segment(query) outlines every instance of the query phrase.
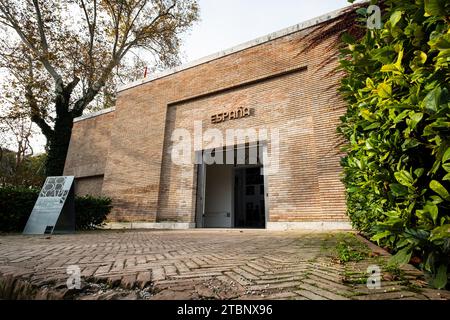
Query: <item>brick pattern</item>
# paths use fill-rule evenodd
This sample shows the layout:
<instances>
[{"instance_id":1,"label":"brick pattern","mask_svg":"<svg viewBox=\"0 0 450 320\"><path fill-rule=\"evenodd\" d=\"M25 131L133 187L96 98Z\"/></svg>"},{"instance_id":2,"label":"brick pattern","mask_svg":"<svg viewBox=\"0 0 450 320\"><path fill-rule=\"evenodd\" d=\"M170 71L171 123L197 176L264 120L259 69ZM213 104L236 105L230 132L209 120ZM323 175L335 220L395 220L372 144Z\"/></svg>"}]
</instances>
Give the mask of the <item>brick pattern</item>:
<instances>
[{"instance_id":1,"label":"brick pattern","mask_svg":"<svg viewBox=\"0 0 450 320\"><path fill-rule=\"evenodd\" d=\"M99 116L76 122L74 124L64 171L64 175L73 175L77 178L86 178L100 176L104 174L107 157L110 147L110 143L111 127L113 123L114 116L114 112L110 112ZM83 194L83 188L79 191Z\"/></svg>"},{"instance_id":2,"label":"brick pattern","mask_svg":"<svg viewBox=\"0 0 450 320\"><path fill-rule=\"evenodd\" d=\"M100 196L102 195L103 175L99 175L99 176L88 177L78 178L75 179L75 194L81 196L89 195L94 196Z\"/></svg>"},{"instance_id":3,"label":"brick pattern","mask_svg":"<svg viewBox=\"0 0 450 320\"><path fill-rule=\"evenodd\" d=\"M324 43L304 53L305 45L301 38L315 31L313 27L244 50L153 81L134 88L119 92L114 116L108 115L82 121L75 126L66 168L67 173L75 172L76 176L87 175L96 156L104 168L104 177L102 193L113 198L114 209L110 217L111 221L141 221L146 222L165 221L194 222L196 175L194 166L176 166L170 162L171 134L175 128L185 128L192 131L192 120L201 120L205 128L213 127L218 129L256 127L280 129L282 141L280 172L269 177L269 222L286 221L346 221L344 188L340 181L339 150L336 146L337 137L335 129L343 110L337 107L344 105L331 85L339 83L339 76L329 72L338 65L336 61L331 61L322 68L322 63L329 53L329 43ZM241 107L252 107L253 117L212 125L209 120L212 114L228 109L232 110ZM111 127L109 148L93 152L94 141L108 139L107 130L88 130L95 123L109 122ZM243 86L239 85L265 77L270 79Z\"/></svg>"},{"instance_id":4,"label":"brick pattern","mask_svg":"<svg viewBox=\"0 0 450 320\"><path fill-rule=\"evenodd\" d=\"M381 289L370 290L357 278L365 275L367 265L380 263L380 259L386 260L389 256L380 256L344 266L335 261L331 253L336 244L336 234L254 231L192 231L93 232L61 236L5 236L0 238L0 298L79 299L295 299L303 300L392 299L450 299L450 292L426 288L422 273L410 266L404 267L405 277L411 280L409 285L384 272ZM66 290L66 268L70 265L79 265L83 282L81 291Z\"/></svg>"}]
</instances>

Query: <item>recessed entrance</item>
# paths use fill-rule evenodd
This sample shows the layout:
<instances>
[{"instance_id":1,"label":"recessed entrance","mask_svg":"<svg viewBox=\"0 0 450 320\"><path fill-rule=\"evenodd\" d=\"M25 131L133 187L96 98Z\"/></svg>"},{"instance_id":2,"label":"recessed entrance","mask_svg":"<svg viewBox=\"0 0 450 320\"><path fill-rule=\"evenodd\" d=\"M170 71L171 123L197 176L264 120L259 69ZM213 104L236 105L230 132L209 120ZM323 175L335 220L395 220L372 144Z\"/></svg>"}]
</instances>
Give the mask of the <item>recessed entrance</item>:
<instances>
[{"instance_id":1,"label":"recessed entrance","mask_svg":"<svg viewBox=\"0 0 450 320\"><path fill-rule=\"evenodd\" d=\"M267 195L266 186L266 180L263 174L263 167L262 162L258 160L255 164L248 164L249 157L245 156L246 160L244 164L225 164L198 165L197 202L197 214L196 223L198 228L265 228L266 224L266 199ZM246 146L245 149L247 156L251 147Z\"/></svg>"},{"instance_id":2,"label":"recessed entrance","mask_svg":"<svg viewBox=\"0 0 450 320\"><path fill-rule=\"evenodd\" d=\"M235 168L234 173L234 226L237 228L265 228L265 198L264 177L262 174L262 166L257 167L239 168Z\"/></svg>"}]
</instances>

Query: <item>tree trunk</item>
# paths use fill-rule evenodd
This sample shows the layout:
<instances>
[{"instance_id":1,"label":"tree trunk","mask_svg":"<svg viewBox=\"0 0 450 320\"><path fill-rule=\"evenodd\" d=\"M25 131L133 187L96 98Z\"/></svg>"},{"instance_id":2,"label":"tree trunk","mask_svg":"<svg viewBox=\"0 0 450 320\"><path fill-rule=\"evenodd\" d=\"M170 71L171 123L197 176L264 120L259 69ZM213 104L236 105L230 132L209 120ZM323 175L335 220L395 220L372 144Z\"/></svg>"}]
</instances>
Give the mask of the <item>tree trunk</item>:
<instances>
[{"instance_id":1,"label":"tree trunk","mask_svg":"<svg viewBox=\"0 0 450 320\"><path fill-rule=\"evenodd\" d=\"M47 137L47 152L48 152L45 169L46 176L59 176L63 175L64 167L72 131L73 123L73 118L72 113L68 111L69 107L68 105L63 105L69 100L58 101L58 98L56 104L57 116L55 120L53 133L51 137Z\"/></svg>"}]
</instances>

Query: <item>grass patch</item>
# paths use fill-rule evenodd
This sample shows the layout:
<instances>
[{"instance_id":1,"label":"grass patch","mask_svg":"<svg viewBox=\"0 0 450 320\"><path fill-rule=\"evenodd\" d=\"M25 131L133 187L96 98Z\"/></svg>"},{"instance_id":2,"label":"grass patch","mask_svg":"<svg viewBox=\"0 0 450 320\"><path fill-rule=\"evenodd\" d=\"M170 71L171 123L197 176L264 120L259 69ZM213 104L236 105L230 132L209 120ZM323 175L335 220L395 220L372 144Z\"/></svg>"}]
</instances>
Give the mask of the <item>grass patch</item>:
<instances>
[{"instance_id":1,"label":"grass patch","mask_svg":"<svg viewBox=\"0 0 450 320\"><path fill-rule=\"evenodd\" d=\"M367 284L368 277L366 274L358 272L345 272L343 279L343 283L354 285L363 284Z\"/></svg>"},{"instance_id":2,"label":"grass patch","mask_svg":"<svg viewBox=\"0 0 450 320\"><path fill-rule=\"evenodd\" d=\"M353 262L351 261L357 262L366 259L370 255L370 250L366 244L358 240L354 234L346 233L338 234L337 237L338 240L336 245L335 250L336 255L340 262L344 264L348 262Z\"/></svg>"},{"instance_id":3,"label":"grass patch","mask_svg":"<svg viewBox=\"0 0 450 320\"><path fill-rule=\"evenodd\" d=\"M402 279L404 276L404 271L400 269L398 265L388 264L384 264L383 268L384 270L385 271L389 273L395 277L399 279Z\"/></svg>"}]
</instances>

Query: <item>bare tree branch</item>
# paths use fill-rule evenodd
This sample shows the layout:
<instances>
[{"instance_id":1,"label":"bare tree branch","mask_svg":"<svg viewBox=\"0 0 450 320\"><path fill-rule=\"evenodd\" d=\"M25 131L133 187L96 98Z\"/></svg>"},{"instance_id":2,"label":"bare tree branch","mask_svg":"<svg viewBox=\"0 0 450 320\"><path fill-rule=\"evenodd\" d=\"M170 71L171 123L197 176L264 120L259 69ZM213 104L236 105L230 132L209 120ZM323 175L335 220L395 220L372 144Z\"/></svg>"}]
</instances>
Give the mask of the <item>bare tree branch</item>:
<instances>
[{"instance_id":1,"label":"bare tree branch","mask_svg":"<svg viewBox=\"0 0 450 320\"><path fill-rule=\"evenodd\" d=\"M41 42L43 53L48 56L48 45L45 33L44 27L44 23L43 23L40 9L38 0L33 0L33 4L35 9L37 21L38 23L38 28Z\"/></svg>"}]
</instances>

